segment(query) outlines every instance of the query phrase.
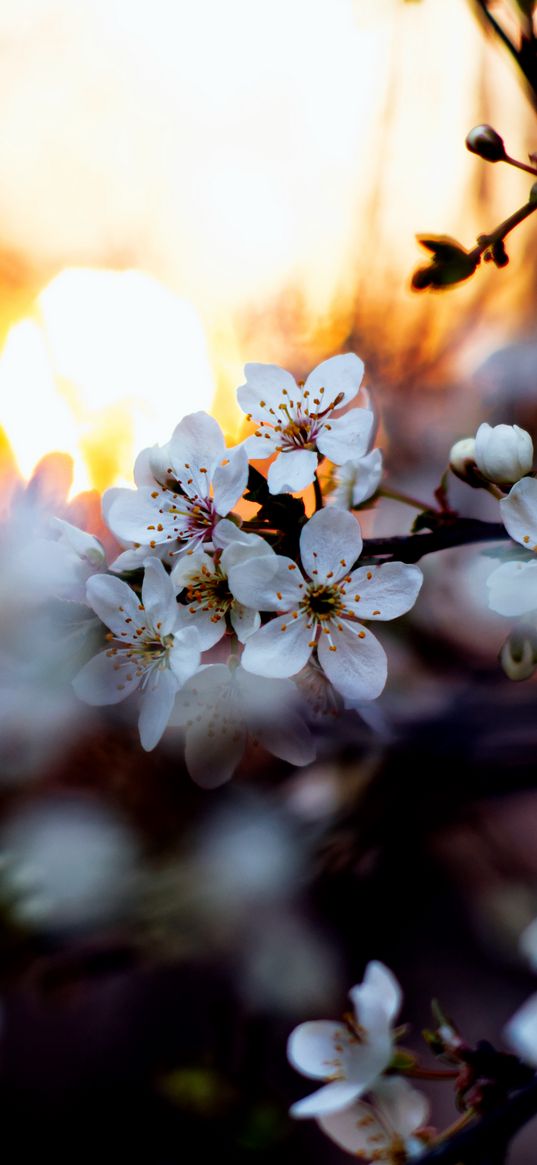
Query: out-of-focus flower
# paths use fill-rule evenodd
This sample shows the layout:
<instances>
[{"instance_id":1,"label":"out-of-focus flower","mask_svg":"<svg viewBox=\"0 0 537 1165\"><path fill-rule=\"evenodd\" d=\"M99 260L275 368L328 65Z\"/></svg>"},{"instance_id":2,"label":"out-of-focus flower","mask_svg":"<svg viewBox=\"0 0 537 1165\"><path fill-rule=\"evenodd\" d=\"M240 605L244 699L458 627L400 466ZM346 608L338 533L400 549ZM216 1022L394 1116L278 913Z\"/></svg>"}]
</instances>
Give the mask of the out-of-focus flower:
<instances>
[{"instance_id":1,"label":"out-of-focus flower","mask_svg":"<svg viewBox=\"0 0 537 1165\"><path fill-rule=\"evenodd\" d=\"M230 664L211 664L200 669L184 686L178 696L173 714L173 723L185 730L185 760L190 774L197 783L205 787L216 787L230 778L241 758L249 738L260 744L274 755L299 767L315 760L315 746L304 719L298 691L291 680L253 676L234 662Z\"/></svg>"},{"instance_id":2,"label":"out-of-focus flower","mask_svg":"<svg viewBox=\"0 0 537 1165\"><path fill-rule=\"evenodd\" d=\"M277 453L277 457L268 470L268 483L271 494L302 491L314 480L319 453L338 465L363 456L367 451L374 420L372 411L361 408L354 409L342 416L335 416L336 411L350 402L358 393L364 370L363 362L353 353L327 359L311 372L305 383L297 384L290 373L275 365L247 364L245 370L247 382L237 390L238 402L250 420L254 419L258 426L256 433L245 441L245 448L252 459L265 459Z\"/></svg>"},{"instance_id":3,"label":"out-of-focus flower","mask_svg":"<svg viewBox=\"0 0 537 1165\"><path fill-rule=\"evenodd\" d=\"M374 449L362 457L348 461L335 470L333 476L334 488L327 496L328 503L337 505L341 508L350 509L359 505L372 497L377 490L382 478L383 466L382 453L380 449Z\"/></svg>"},{"instance_id":4,"label":"out-of-focus flower","mask_svg":"<svg viewBox=\"0 0 537 1165\"><path fill-rule=\"evenodd\" d=\"M478 469L487 480L497 483L511 484L517 482L531 471L533 462L533 443L530 434L519 426L502 424L493 427L484 422L478 429L475 440L475 459Z\"/></svg>"},{"instance_id":5,"label":"out-of-focus flower","mask_svg":"<svg viewBox=\"0 0 537 1165\"><path fill-rule=\"evenodd\" d=\"M537 919L534 919L524 930L521 935L519 943L520 949L526 958L532 970L537 971Z\"/></svg>"},{"instance_id":6,"label":"out-of-focus flower","mask_svg":"<svg viewBox=\"0 0 537 1165\"><path fill-rule=\"evenodd\" d=\"M322 1088L292 1106L291 1115L298 1117L323 1117L346 1108L374 1086L390 1063L393 1047L392 1025L399 1011L401 1000L401 989L393 974L381 963L374 961L368 964L362 984L354 986L349 993L355 1013L345 1022L312 1021L301 1024L291 1034L288 1041L287 1052L291 1065L304 1075L313 1079L329 1081Z\"/></svg>"},{"instance_id":7,"label":"out-of-focus flower","mask_svg":"<svg viewBox=\"0 0 537 1165\"><path fill-rule=\"evenodd\" d=\"M248 456L243 446L227 450L223 434L217 422L204 411L186 416L177 426L170 441L163 447L156 446L141 452L135 466L135 480L138 488L134 490L117 488L107 491L103 500L104 514L110 530L124 543L133 543L134 547L123 552L111 566L116 571L139 568L149 552L172 560L178 554L212 542L214 528L220 517L227 515L240 499L245 488L248 474Z\"/></svg>"},{"instance_id":8,"label":"out-of-focus flower","mask_svg":"<svg viewBox=\"0 0 537 1165\"><path fill-rule=\"evenodd\" d=\"M141 603L133 589L116 577L96 574L87 584L88 603L106 626L110 628L110 646L89 661L74 679L75 693L88 704L104 705L118 703L138 689L143 692L138 723L142 747L148 751L155 747L166 728L177 691L198 666L200 657L199 635L194 627L179 626L175 587L159 559L151 558L146 561Z\"/></svg>"},{"instance_id":9,"label":"out-of-focus flower","mask_svg":"<svg viewBox=\"0 0 537 1165\"><path fill-rule=\"evenodd\" d=\"M487 580L487 585L489 592L489 605L491 609L504 616L517 616L526 614L537 609L537 562L531 561L522 561L518 559L503 563L493 571Z\"/></svg>"},{"instance_id":10,"label":"out-of-focus flower","mask_svg":"<svg viewBox=\"0 0 537 1165\"><path fill-rule=\"evenodd\" d=\"M537 664L537 628L525 623L519 623L512 630L503 644L499 654L500 663L506 675L513 681L522 681L530 678L536 670Z\"/></svg>"},{"instance_id":11,"label":"out-of-focus flower","mask_svg":"<svg viewBox=\"0 0 537 1165\"><path fill-rule=\"evenodd\" d=\"M9 900L14 917L26 926L42 930L81 930L115 922L129 909L138 873L138 850L134 839L122 821L109 809L87 799L78 796L70 799L55 798L19 809L4 825L0 838L2 861L0 880L3 895Z\"/></svg>"},{"instance_id":12,"label":"out-of-focus flower","mask_svg":"<svg viewBox=\"0 0 537 1165\"><path fill-rule=\"evenodd\" d=\"M537 1069L537 993L529 997L508 1022L504 1029L504 1037L507 1043L521 1059Z\"/></svg>"},{"instance_id":13,"label":"out-of-focus flower","mask_svg":"<svg viewBox=\"0 0 537 1165\"><path fill-rule=\"evenodd\" d=\"M229 572L229 587L240 601L259 610L275 612L279 615L248 639L241 662L246 670L259 675L281 677L296 675L307 663L313 650L317 650L319 663L336 689L351 700L371 700L379 695L386 683L387 663L385 651L372 634L364 629L362 620L389 620L405 613L413 606L422 583L420 568L393 562L378 567L351 569L363 546L360 528L351 513L335 508L318 511L303 527L300 538L300 552L306 578L291 559L275 555L249 560Z\"/></svg>"},{"instance_id":14,"label":"out-of-focus flower","mask_svg":"<svg viewBox=\"0 0 537 1165\"><path fill-rule=\"evenodd\" d=\"M379 1080L367 1102L357 1101L346 1109L319 1118L319 1126L339 1147L364 1161L375 1162L379 1165L391 1165L415 1156L424 1151L424 1142L415 1135L427 1119L430 1105L426 1096L414 1088L403 1077L390 1077Z\"/></svg>"}]
</instances>

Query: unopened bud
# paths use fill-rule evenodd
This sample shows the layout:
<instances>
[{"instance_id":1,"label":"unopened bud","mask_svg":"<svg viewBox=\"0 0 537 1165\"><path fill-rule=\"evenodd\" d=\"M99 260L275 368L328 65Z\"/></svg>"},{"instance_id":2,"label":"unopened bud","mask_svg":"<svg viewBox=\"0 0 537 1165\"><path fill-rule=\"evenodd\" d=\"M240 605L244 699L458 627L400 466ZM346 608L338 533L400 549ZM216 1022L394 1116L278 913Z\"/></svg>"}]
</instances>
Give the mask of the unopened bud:
<instances>
[{"instance_id":1,"label":"unopened bud","mask_svg":"<svg viewBox=\"0 0 537 1165\"><path fill-rule=\"evenodd\" d=\"M533 464L533 443L530 434L518 426L502 424L493 427L484 422L478 429L475 440L475 460L479 471L487 480L499 484L513 484L530 472Z\"/></svg>"},{"instance_id":2,"label":"unopened bud","mask_svg":"<svg viewBox=\"0 0 537 1165\"><path fill-rule=\"evenodd\" d=\"M537 181L532 186L529 193L529 202L537 202Z\"/></svg>"},{"instance_id":3,"label":"unopened bud","mask_svg":"<svg viewBox=\"0 0 537 1165\"><path fill-rule=\"evenodd\" d=\"M506 153L503 141L499 134L489 125L484 124L474 127L468 134L465 141L467 149L484 159L491 162L497 162L506 158Z\"/></svg>"},{"instance_id":4,"label":"unopened bud","mask_svg":"<svg viewBox=\"0 0 537 1165\"><path fill-rule=\"evenodd\" d=\"M514 681L523 681L531 678L537 667L537 630L525 624L519 624L511 632L504 643L499 654L499 661L507 677Z\"/></svg>"},{"instance_id":5,"label":"unopened bud","mask_svg":"<svg viewBox=\"0 0 537 1165\"><path fill-rule=\"evenodd\" d=\"M449 456L449 465L451 470L458 478L474 488L479 488L483 487L483 480L481 475L477 471L475 455L475 439L468 437L460 440L455 443L451 449Z\"/></svg>"}]
</instances>

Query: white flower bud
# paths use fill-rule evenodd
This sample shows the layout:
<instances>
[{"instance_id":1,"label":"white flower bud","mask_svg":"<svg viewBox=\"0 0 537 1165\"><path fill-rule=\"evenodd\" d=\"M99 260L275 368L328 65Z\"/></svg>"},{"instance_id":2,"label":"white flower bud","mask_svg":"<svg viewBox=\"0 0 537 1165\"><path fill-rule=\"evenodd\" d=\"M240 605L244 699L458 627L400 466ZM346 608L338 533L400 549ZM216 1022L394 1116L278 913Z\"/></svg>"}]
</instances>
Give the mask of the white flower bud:
<instances>
[{"instance_id":1,"label":"white flower bud","mask_svg":"<svg viewBox=\"0 0 537 1165\"><path fill-rule=\"evenodd\" d=\"M474 487L480 487L482 482L476 472L475 439L468 437L457 441L452 447L449 456L449 465L452 472L464 482Z\"/></svg>"},{"instance_id":2,"label":"white flower bud","mask_svg":"<svg viewBox=\"0 0 537 1165\"><path fill-rule=\"evenodd\" d=\"M530 435L518 426L501 424L493 427L483 422L478 429L475 440L475 459L478 469L487 480L496 483L513 484L531 471L533 462L533 443Z\"/></svg>"}]
</instances>

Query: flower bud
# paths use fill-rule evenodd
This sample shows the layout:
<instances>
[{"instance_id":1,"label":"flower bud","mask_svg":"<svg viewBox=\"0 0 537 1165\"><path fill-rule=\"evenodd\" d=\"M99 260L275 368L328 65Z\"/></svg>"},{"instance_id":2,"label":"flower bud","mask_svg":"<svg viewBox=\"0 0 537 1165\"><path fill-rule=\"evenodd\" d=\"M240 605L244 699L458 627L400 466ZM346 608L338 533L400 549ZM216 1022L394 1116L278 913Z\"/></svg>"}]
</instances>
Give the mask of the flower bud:
<instances>
[{"instance_id":1,"label":"flower bud","mask_svg":"<svg viewBox=\"0 0 537 1165\"><path fill-rule=\"evenodd\" d=\"M452 448L449 455L449 465L452 472L463 481L474 488L479 488L483 486L482 476L477 473L475 455L475 439L467 437L460 440L455 443Z\"/></svg>"},{"instance_id":2,"label":"flower bud","mask_svg":"<svg viewBox=\"0 0 537 1165\"><path fill-rule=\"evenodd\" d=\"M536 629L525 624L518 624L511 632L504 643L499 654L499 661L507 677L514 681L522 681L531 678L537 666L537 633Z\"/></svg>"},{"instance_id":3,"label":"flower bud","mask_svg":"<svg viewBox=\"0 0 537 1165\"><path fill-rule=\"evenodd\" d=\"M506 154L504 144L502 139L496 131L489 125L484 124L474 127L468 134L465 142L467 149L484 159L491 162L497 162L506 158Z\"/></svg>"},{"instance_id":4,"label":"flower bud","mask_svg":"<svg viewBox=\"0 0 537 1165\"><path fill-rule=\"evenodd\" d=\"M531 436L517 425L501 424L493 427L484 422L478 429L475 440L475 461L480 472L489 481L502 484L513 484L531 471L533 462L533 444Z\"/></svg>"}]
</instances>

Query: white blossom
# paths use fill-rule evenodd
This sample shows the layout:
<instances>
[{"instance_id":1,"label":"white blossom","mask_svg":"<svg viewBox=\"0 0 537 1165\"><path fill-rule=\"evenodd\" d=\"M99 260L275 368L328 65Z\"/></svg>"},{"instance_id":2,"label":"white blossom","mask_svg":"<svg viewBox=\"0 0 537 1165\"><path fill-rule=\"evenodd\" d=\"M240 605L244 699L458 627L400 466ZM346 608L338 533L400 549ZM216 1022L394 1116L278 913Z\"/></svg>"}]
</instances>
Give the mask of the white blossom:
<instances>
[{"instance_id":1,"label":"white blossom","mask_svg":"<svg viewBox=\"0 0 537 1165\"><path fill-rule=\"evenodd\" d=\"M173 560L176 555L204 544L212 544L214 529L219 519L231 511L243 494L248 477L248 457L244 447L226 448L223 434L217 422L204 411L186 416L177 426L168 445L144 450L138 457L135 468L136 490L114 488L106 492L103 501L103 511L110 530L124 544L134 544L112 563L113 570L127 570L141 566L148 553Z\"/></svg>"},{"instance_id":2,"label":"white blossom","mask_svg":"<svg viewBox=\"0 0 537 1165\"><path fill-rule=\"evenodd\" d=\"M530 557L537 553L537 480L525 476L513 486L507 497L499 501L502 519L509 535L529 552L526 560L518 558L504 562L493 571L487 581L489 592L489 606L500 614L507 616L521 616L537 610L537 559Z\"/></svg>"},{"instance_id":3,"label":"white blossom","mask_svg":"<svg viewBox=\"0 0 537 1165\"><path fill-rule=\"evenodd\" d=\"M342 508L350 509L361 504L372 497L376 492L382 479L383 463L382 453L380 449L373 449L362 457L347 461L333 472L334 489L328 494L327 501Z\"/></svg>"},{"instance_id":4,"label":"white blossom","mask_svg":"<svg viewBox=\"0 0 537 1165\"><path fill-rule=\"evenodd\" d=\"M215 787L229 779L240 760L249 738L278 757L300 767L315 760L314 743L302 715L300 696L291 680L251 676L234 660L229 664L210 664L202 668L186 683L178 695L172 721L185 730L185 761L190 774L197 783L205 787Z\"/></svg>"},{"instance_id":5,"label":"white blossom","mask_svg":"<svg viewBox=\"0 0 537 1165\"><path fill-rule=\"evenodd\" d=\"M487 480L497 483L513 483L518 481L531 471L533 462L533 442L528 432L518 426L502 424L493 427L484 422L478 429L475 440L475 461L480 472Z\"/></svg>"},{"instance_id":6,"label":"white blossom","mask_svg":"<svg viewBox=\"0 0 537 1165\"><path fill-rule=\"evenodd\" d=\"M238 401L248 418L257 422L257 431L244 442L249 455L252 459L265 459L278 453L268 472L268 484L271 494L302 491L314 480L319 453L338 465L363 456L367 451L374 421L373 413L369 409L355 408L341 417L334 414L353 399L359 390L364 368L363 363L356 355L349 353L326 360L311 372L305 383L297 384L290 373L275 365L249 364L245 365L246 383L237 390Z\"/></svg>"},{"instance_id":7,"label":"white blossom","mask_svg":"<svg viewBox=\"0 0 537 1165\"><path fill-rule=\"evenodd\" d=\"M429 1112L429 1103L427 1097L413 1087L401 1076L383 1078L377 1082L367 1101L359 1100L343 1110L319 1118L319 1126L339 1147L364 1161L374 1162L378 1165L396 1165L423 1152L425 1143L414 1134L425 1125Z\"/></svg>"},{"instance_id":8,"label":"white blossom","mask_svg":"<svg viewBox=\"0 0 537 1165\"><path fill-rule=\"evenodd\" d=\"M177 691L198 666L200 657L199 635L194 627L179 627L175 589L160 560L152 557L146 561L141 601L133 589L116 577L96 574L87 582L87 602L109 629L109 647L90 660L75 677L74 686L77 695L89 705L117 704L139 688L142 694L138 724L142 746L149 751L155 747L166 728Z\"/></svg>"},{"instance_id":9,"label":"white blossom","mask_svg":"<svg viewBox=\"0 0 537 1165\"><path fill-rule=\"evenodd\" d=\"M215 548L212 554L201 547L180 557L172 571L172 581L181 593L186 590L186 604L178 608L180 621L184 626L193 625L198 630L202 650L207 650L221 639L229 625L242 644L261 625L259 612L238 602L229 589L227 573L231 565L236 565L252 556L272 553L270 548L261 536L245 533L227 519L223 519L218 525L214 533Z\"/></svg>"},{"instance_id":10,"label":"white blossom","mask_svg":"<svg viewBox=\"0 0 537 1165\"><path fill-rule=\"evenodd\" d=\"M287 1053L291 1065L304 1075L313 1079L328 1081L323 1087L293 1105L290 1111L292 1116L321 1118L345 1109L374 1086L391 1061L393 1048L392 1026L401 1005L401 989L393 974L381 962L373 961L368 964L362 984L354 986L349 993L355 1014L340 1023L322 1020L303 1023L292 1032L288 1040Z\"/></svg>"},{"instance_id":11,"label":"white blossom","mask_svg":"<svg viewBox=\"0 0 537 1165\"><path fill-rule=\"evenodd\" d=\"M315 649L320 665L335 688L345 697L352 700L372 700L380 694L386 682L387 664L385 651L369 630L365 630L362 620L389 620L405 613L413 606L422 583L420 568L395 562L376 567L352 568L362 549L360 527L352 514L334 507L319 511L304 525L300 538L300 549L304 575L293 560L273 554L252 558L229 570L229 588L244 605L278 615L247 640L241 662L247 671L269 677L288 677L301 672Z\"/></svg>"}]
</instances>

